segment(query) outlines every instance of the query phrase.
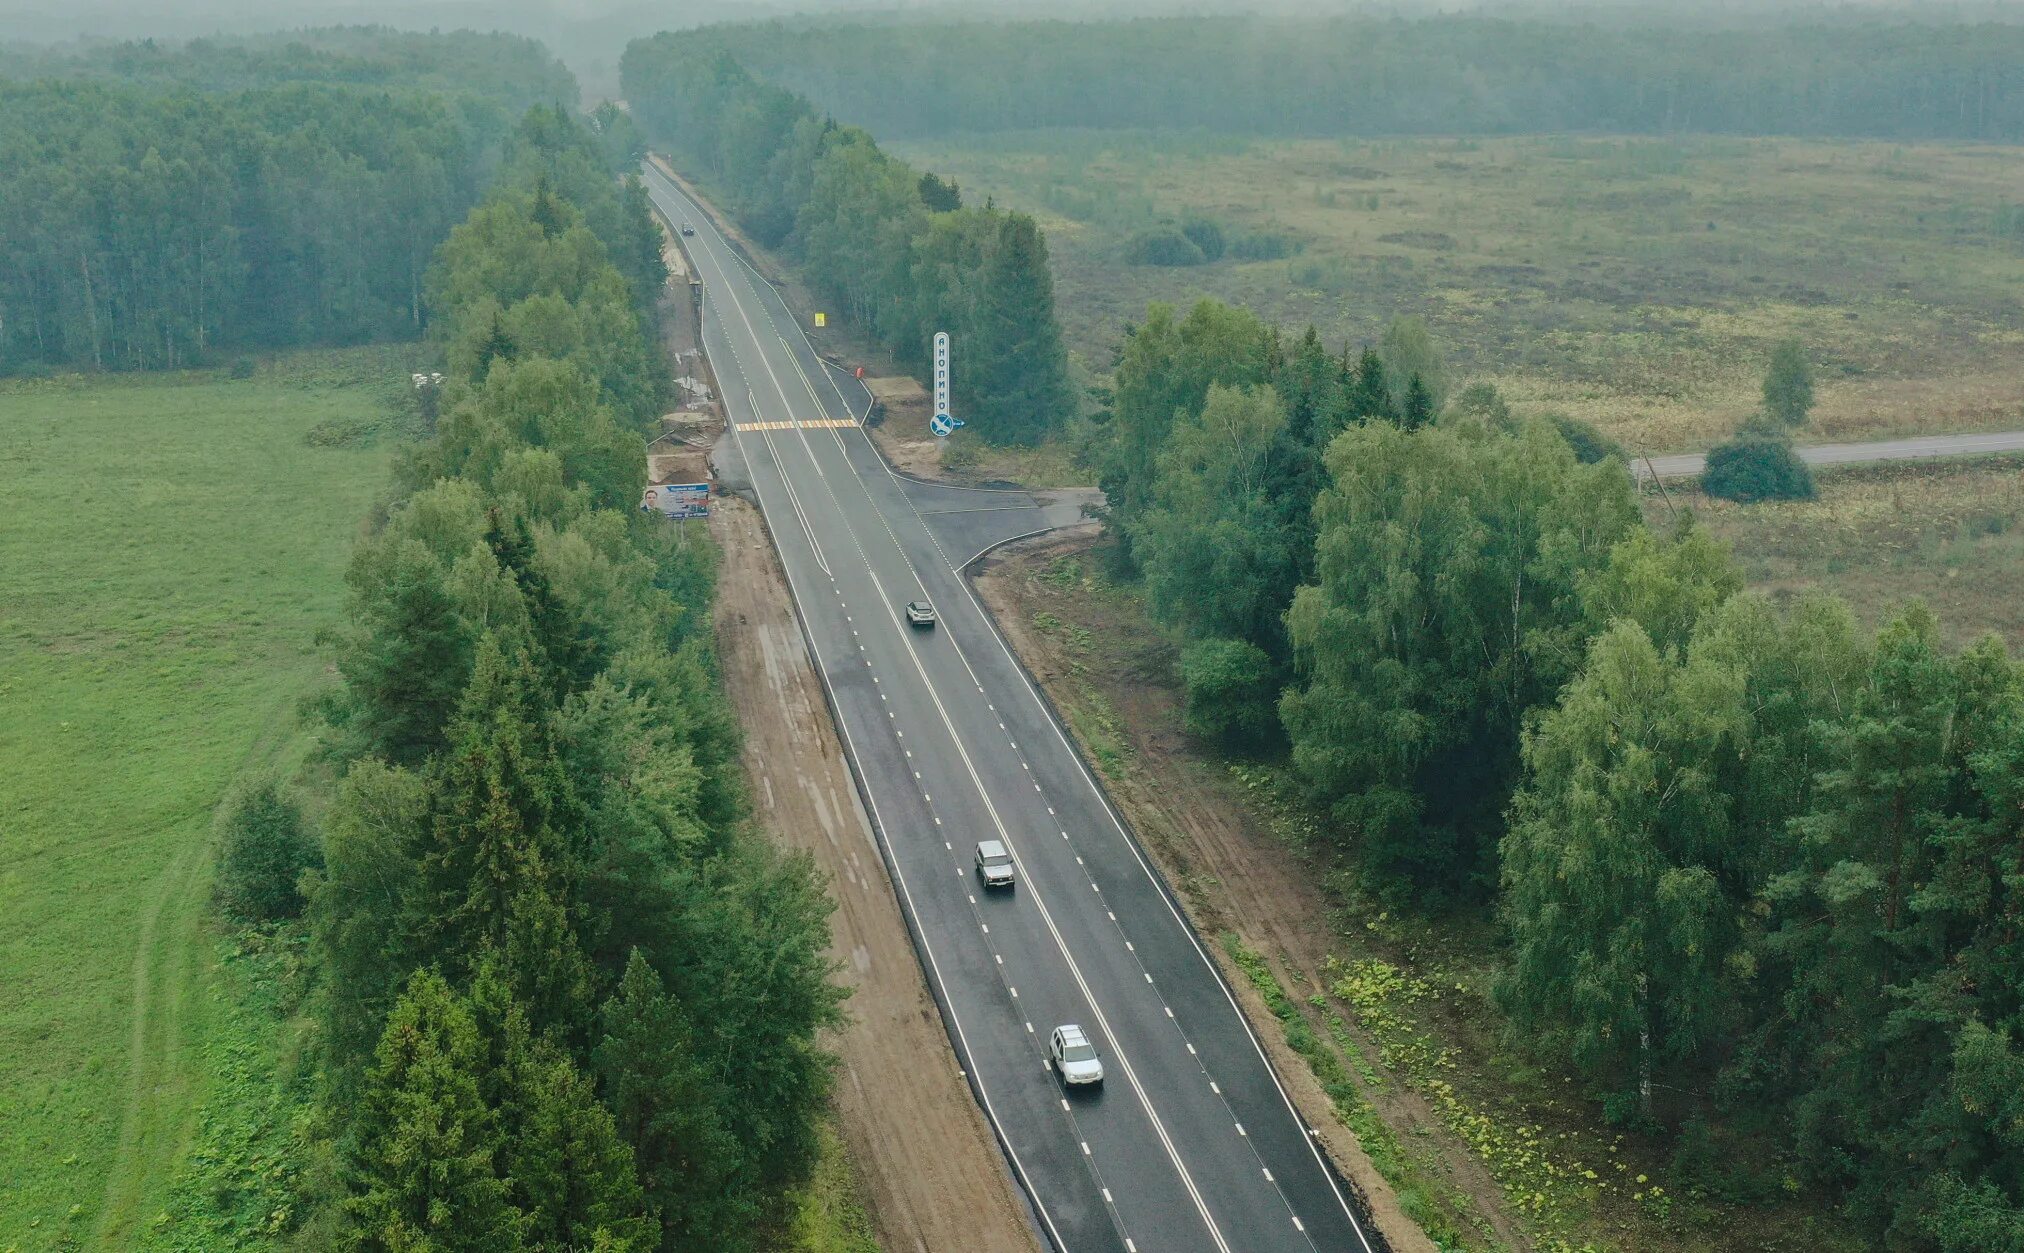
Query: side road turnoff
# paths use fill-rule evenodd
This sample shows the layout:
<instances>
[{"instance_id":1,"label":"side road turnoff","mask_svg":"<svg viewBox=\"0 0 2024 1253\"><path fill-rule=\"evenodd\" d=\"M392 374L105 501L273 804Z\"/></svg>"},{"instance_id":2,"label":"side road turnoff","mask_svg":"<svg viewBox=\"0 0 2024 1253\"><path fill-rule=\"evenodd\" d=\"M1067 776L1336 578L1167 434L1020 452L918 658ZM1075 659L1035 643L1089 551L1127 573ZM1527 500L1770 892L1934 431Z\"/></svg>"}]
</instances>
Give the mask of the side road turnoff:
<instances>
[{"instance_id":1,"label":"side road turnoff","mask_svg":"<svg viewBox=\"0 0 2024 1253\"><path fill-rule=\"evenodd\" d=\"M1060 1250L1375 1251L1383 1245L1293 1109L1216 969L959 573L980 546L1074 517L1072 502L1044 505L1020 493L961 494L894 475L778 295L754 275L681 188L649 164L643 175L661 213L696 230L682 241L705 285L704 342L726 403L732 440L768 519L814 657L957 1054L1048 1239ZM1060 1025L1077 1024L1102 1061L1103 1083L1065 1085L1049 1057L1049 1040ZM1012 887L984 891L975 850L985 839L1002 843L1017 867ZM927 600L939 618L934 629L909 628L904 606Z\"/></svg>"}]
</instances>

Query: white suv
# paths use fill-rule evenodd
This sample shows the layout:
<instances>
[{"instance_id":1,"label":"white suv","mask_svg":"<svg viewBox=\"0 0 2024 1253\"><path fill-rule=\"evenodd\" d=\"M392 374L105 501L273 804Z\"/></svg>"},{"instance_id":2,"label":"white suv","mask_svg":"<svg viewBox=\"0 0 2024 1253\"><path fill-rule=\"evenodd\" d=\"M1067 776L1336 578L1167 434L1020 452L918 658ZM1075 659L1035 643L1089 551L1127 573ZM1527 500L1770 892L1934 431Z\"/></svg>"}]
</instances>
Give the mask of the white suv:
<instances>
[{"instance_id":1,"label":"white suv","mask_svg":"<svg viewBox=\"0 0 2024 1253\"><path fill-rule=\"evenodd\" d=\"M996 840L986 840L978 842L975 852L976 871L986 888L999 887L1011 888L1014 884L1015 872L1013 860L1004 844Z\"/></svg>"},{"instance_id":2,"label":"white suv","mask_svg":"<svg viewBox=\"0 0 2024 1253\"><path fill-rule=\"evenodd\" d=\"M1079 1025L1065 1024L1053 1029L1049 1049L1051 1061L1065 1084L1077 1086L1102 1084L1104 1076L1103 1068L1096 1050Z\"/></svg>"}]
</instances>

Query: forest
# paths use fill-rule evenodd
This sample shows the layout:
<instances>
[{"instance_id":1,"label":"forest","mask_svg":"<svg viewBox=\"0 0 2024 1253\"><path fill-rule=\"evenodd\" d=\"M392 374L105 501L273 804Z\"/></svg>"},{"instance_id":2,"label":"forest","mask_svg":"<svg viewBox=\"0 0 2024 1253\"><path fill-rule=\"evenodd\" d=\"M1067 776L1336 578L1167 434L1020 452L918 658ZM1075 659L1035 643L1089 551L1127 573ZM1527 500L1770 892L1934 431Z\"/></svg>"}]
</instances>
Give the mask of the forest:
<instances>
[{"instance_id":1,"label":"forest","mask_svg":"<svg viewBox=\"0 0 2024 1253\"><path fill-rule=\"evenodd\" d=\"M1412 18L1376 15L1332 18L1185 17L1079 22L781 22L708 27L707 40L758 76L811 97L823 110L889 139L1055 127L1174 129L1257 135L1505 134L1530 132L1711 133L2013 140L2024 138L2024 26L1909 22L1880 16L1715 29L1653 21L1620 25L1455 14ZM867 73L872 63L901 67L894 73Z\"/></svg>"},{"instance_id":2,"label":"forest","mask_svg":"<svg viewBox=\"0 0 2024 1253\"><path fill-rule=\"evenodd\" d=\"M927 378L929 343L935 331L949 331L967 363L954 392L957 414L988 442L1029 445L1060 429L1074 410L1044 237L1030 215L964 204L959 187L884 154L868 133L821 116L807 99L756 78L728 55L712 52L690 36L662 35L629 44L621 66L626 95L644 126L713 191L763 246L786 244L803 263L809 278L918 377Z\"/></svg>"},{"instance_id":3,"label":"forest","mask_svg":"<svg viewBox=\"0 0 2024 1253\"><path fill-rule=\"evenodd\" d=\"M578 88L571 72L538 41L499 32L419 32L372 26L313 28L274 34L206 37L179 43L153 40L83 43L50 47L0 46L0 79L77 79L161 89L177 87L206 92L233 92L293 83L316 83L375 89L445 93L488 100L514 118L535 105L575 102Z\"/></svg>"},{"instance_id":4,"label":"forest","mask_svg":"<svg viewBox=\"0 0 2024 1253\"><path fill-rule=\"evenodd\" d=\"M1452 389L1424 327L1403 319L1365 350L1331 352L1313 331L1289 340L1248 312L1204 300L1184 315L1156 304L1126 338L1084 452L1101 469L1122 562L1142 579L1149 612L1178 638L1189 729L1240 754L1284 758L1372 897L1418 916L1495 909L1507 941L1494 991L1514 1043L1545 1063L1572 1064L1612 1120L1671 1138L1680 1172L1709 1194L1743 1202L1802 1185L1820 1188L1890 1247L1960 1252L2015 1247L2024 1235L2024 1053L2023 673L1995 637L1949 653L1930 612L1914 602L1872 633L1838 599L1812 594L1785 605L1745 591L1730 554L1685 516L1665 528L1645 524L1619 453L1579 422L1518 417L1488 385ZM1790 354L1765 377L1765 412L1801 420L1812 396Z\"/></svg>"},{"instance_id":5,"label":"forest","mask_svg":"<svg viewBox=\"0 0 2024 1253\"><path fill-rule=\"evenodd\" d=\"M816 1036L841 1020L827 949L829 901L810 863L777 855L748 827L736 727L717 685L710 627L714 548L635 508L645 481L640 434L665 405L666 371L654 345L660 238L637 187L592 131L562 109L539 108L507 136L500 175L436 251L425 282L431 338L449 373L425 404L434 435L407 451L349 566L346 623L329 641L341 683L319 701L327 769L297 787L253 780L220 813L219 902L237 925L300 928L307 934L318 1076L313 1125L296 1129L304 1186L294 1224L303 1247L370 1249L776 1249L787 1193L813 1166L832 1065Z\"/></svg>"},{"instance_id":6,"label":"forest","mask_svg":"<svg viewBox=\"0 0 2024 1253\"><path fill-rule=\"evenodd\" d=\"M0 72L39 74L35 81L0 84L0 372L177 368L218 363L231 355L305 344L343 344L416 337L427 322L423 283L433 246L475 202L513 119L530 103L574 97L567 71L530 41L501 37L452 38L362 30L304 33L305 42L265 45L192 44L176 50L129 44L19 62L0 56ZM438 83L442 94L406 86L410 80Z\"/></svg>"}]
</instances>

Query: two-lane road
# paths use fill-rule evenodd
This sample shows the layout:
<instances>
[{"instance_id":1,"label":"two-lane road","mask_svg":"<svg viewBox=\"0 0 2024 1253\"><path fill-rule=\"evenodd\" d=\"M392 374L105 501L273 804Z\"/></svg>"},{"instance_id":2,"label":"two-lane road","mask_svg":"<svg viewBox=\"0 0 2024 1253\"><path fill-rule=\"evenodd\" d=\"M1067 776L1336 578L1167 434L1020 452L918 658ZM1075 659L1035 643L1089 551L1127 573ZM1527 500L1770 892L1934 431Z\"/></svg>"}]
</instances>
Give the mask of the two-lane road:
<instances>
[{"instance_id":1,"label":"two-lane road","mask_svg":"<svg viewBox=\"0 0 2024 1253\"><path fill-rule=\"evenodd\" d=\"M721 386L735 442L765 514L892 875L963 1065L1048 1238L1063 1250L1358 1251L1382 1247L1290 1104L1214 966L958 572L971 551L945 551L923 490L892 475L776 292L753 276L701 210L651 165L646 185L664 216L697 232L683 241L705 285L704 343ZM1100 1092L1069 1092L1046 1065L1046 1041L1053 1026L1079 1022L1099 1047L1108 1077ZM972 871L974 843L992 837L1012 848L1020 875L1013 891L985 893ZM942 617L936 629L909 628L903 606L929 599Z\"/></svg>"}]
</instances>

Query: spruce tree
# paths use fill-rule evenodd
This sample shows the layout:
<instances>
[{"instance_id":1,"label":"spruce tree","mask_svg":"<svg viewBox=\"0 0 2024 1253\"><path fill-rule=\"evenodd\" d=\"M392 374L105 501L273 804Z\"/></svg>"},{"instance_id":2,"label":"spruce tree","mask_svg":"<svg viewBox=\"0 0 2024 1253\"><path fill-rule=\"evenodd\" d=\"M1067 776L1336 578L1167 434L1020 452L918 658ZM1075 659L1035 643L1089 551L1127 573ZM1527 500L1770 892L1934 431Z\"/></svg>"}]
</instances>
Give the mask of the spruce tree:
<instances>
[{"instance_id":1,"label":"spruce tree","mask_svg":"<svg viewBox=\"0 0 2024 1253\"><path fill-rule=\"evenodd\" d=\"M497 1119L482 1099L483 1047L469 1009L437 974L418 972L390 1015L353 1118L354 1147L346 1164L345 1248L376 1253L415 1250L484 1253L523 1248L524 1216L509 1202L509 1186L498 1170L500 1135Z\"/></svg>"},{"instance_id":2,"label":"spruce tree","mask_svg":"<svg viewBox=\"0 0 2024 1253\"><path fill-rule=\"evenodd\" d=\"M676 1247L745 1249L762 1211L743 1147L725 1117L734 1095L706 1071L694 1053L692 1026L647 959L636 950L631 956L615 996L603 1009L604 1037L595 1052L596 1067L620 1137L630 1146L648 1205L660 1214Z\"/></svg>"},{"instance_id":3,"label":"spruce tree","mask_svg":"<svg viewBox=\"0 0 2024 1253\"><path fill-rule=\"evenodd\" d=\"M506 950L510 908L523 891L550 891L549 876L568 871L556 862L563 850L550 820L567 787L541 727L532 669L522 651L509 660L489 635L480 644L470 686L452 731L449 748L438 768L432 838L423 862L424 887L431 900L436 950L454 962L469 963L483 950Z\"/></svg>"},{"instance_id":4,"label":"spruce tree","mask_svg":"<svg viewBox=\"0 0 2024 1253\"><path fill-rule=\"evenodd\" d=\"M647 1213L630 1148L619 1138L613 1116L598 1100L592 1082L558 1046L536 1033L518 1004L507 1001L503 1017L495 1019L497 1064L492 1078L502 1129L501 1165L510 1182L514 1204L526 1215L525 1241L530 1248L555 1250L596 1249L611 1253L647 1253L659 1244L659 1221Z\"/></svg>"},{"instance_id":5,"label":"spruce tree","mask_svg":"<svg viewBox=\"0 0 2024 1253\"><path fill-rule=\"evenodd\" d=\"M966 404L981 438L999 444L1034 444L1065 421L1073 405L1066 356L1054 310L1052 281L1044 239L1031 217L1017 213L1004 215L979 284L976 342L957 348L969 358Z\"/></svg>"},{"instance_id":6,"label":"spruce tree","mask_svg":"<svg viewBox=\"0 0 2024 1253\"><path fill-rule=\"evenodd\" d=\"M424 546L412 540L392 539L360 551L348 573L353 626L341 644L336 664L346 683L346 695L334 704L333 715L358 738L358 750L404 766L419 763L439 747L470 670L472 635L443 583L442 571Z\"/></svg>"},{"instance_id":7,"label":"spruce tree","mask_svg":"<svg viewBox=\"0 0 2024 1253\"><path fill-rule=\"evenodd\" d=\"M1420 374L1414 373L1409 377L1399 415L1399 426L1408 431L1421 429L1431 424L1435 416L1433 399Z\"/></svg>"},{"instance_id":8,"label":"spruce tree","mask_svg":"<svg viewBox=\"0 0 2024 1253\"><path fill-rule=\"evenodd\" d=\"M1353 422L1364 422L1376 419L1391 420L1395 417L1390 386L1382 360L1374 348L1367 345L1362 351L1348 384L1347 414Z\"/></svg>"}]
</instances>

